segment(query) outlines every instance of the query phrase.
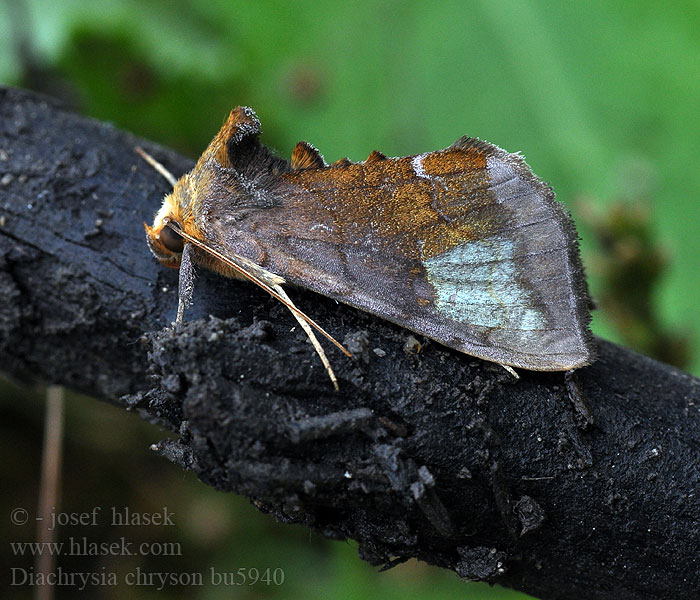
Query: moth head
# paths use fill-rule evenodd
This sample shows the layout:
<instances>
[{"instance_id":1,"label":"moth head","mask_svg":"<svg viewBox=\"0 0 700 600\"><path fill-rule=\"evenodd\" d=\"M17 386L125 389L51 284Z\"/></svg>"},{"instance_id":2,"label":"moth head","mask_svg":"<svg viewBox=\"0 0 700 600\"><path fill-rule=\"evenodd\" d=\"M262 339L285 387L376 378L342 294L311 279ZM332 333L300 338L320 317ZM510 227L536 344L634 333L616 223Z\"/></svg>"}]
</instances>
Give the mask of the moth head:
<instances>
[{"instance_id":1,"label":"moth head","mask_svg":"<svg viewBox=\"0 0 700 600\"><path fill-rule=\"evenodd\" d=\"M166 266L174 268L179 268L185 241L181 235L168 225L170 223L182 229L176 198L176 191L166 195L160 209L156 215L152 227L144 223L148 246L155 257Z\"/></svg>"},{"instance_id":2,"label":"moth head","mask_svg":"<svg viewBox=\"0 0 700 600\"><path fill-rule=\"evenodd\" d=\"M246 192L255 186L265 187L261 179L289 169L287 162L274 156L259 143L260 124L254 112L248 107L238 107L231 112L221 129L204 152L191 172L184 175L176 182L171 174L168 178L174 185L173 191L164 198L162 206L156 215L152 226L144 224L148 246L155 257L166 266L179 269L186 238L195 238L201 242L200 246L208 247L203 241L202 216L206 206L215 205L223 199L228 205L237 197L244 198ZM217 265L213 260L211 267Z\"/></svg>"}]
</instances>

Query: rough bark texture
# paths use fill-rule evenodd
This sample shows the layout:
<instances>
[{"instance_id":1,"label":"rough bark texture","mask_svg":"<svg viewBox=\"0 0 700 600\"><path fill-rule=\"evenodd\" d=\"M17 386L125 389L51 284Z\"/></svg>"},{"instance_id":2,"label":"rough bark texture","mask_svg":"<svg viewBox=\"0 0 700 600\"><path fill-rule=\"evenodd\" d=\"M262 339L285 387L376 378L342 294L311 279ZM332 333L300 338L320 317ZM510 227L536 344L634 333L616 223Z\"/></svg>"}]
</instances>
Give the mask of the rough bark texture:
<instances>
[{"instance_id":1,"label":"rough bark texture","mask_svg":"<svg viewBox=\"0 0 700 600\"><path fill-rule=\"evenodd\" d=\"M677 370L601 340L597 363L578 372L578 383L590 415L560 374L522 372L518 382L500 368L425 341L421 349L402 329L303 290L289 290L296 302L350 347L353 359L328 351L342 385L336 394L309 344L286 310L252 286L201 273L185 326L168 328L176 310L177 273L161 267L147 251L141 222L151 219L169 185L132 151L140 143L178 175L191 167L192 161L106 125L71 114L47 99L17 90L0 89L0 357L4 371L18 378L51 381L118 402L179 432L179 440L159 443L162 454L194 471L208 485L245 495L281 520L304 523L333 538L357 538L362 559L385 566L412 556L457 572L461 577L496 582L544 598L696 598L700 592L700 381Z\"/></svg>"}]
</instances>

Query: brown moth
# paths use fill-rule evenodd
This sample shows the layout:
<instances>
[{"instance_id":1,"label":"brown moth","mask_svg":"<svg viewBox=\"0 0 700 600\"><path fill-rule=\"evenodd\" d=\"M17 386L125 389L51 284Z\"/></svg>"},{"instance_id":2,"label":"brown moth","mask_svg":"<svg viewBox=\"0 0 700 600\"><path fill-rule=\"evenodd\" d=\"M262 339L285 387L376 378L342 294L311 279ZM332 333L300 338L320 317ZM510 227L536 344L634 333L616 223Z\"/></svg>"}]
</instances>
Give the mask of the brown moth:
<instances>
[{"instance_id":1,"label":"brown moth","mask_svg":"<svg viewBox=\"0 0 700 600\"><path fill-rule=\"evenodd\" d=\"M310 325L329 336L294 306L280 285L288 281L376 315L470 355L511 367L543 371L565 371L589 364L593 359L588 293L573 222L548 186L535 176L521 157L485 142L465 136L446 149L408 157L388 158L376 150L361 164L342 159L328 166L313 145L299 141L289 161L277 156L259 142L260 124L251 108L235 108L192 171L179 179L156 215L152 226L145 225L149 248L162 264L180 269L179 321L191 296L193 262L228 277L249 278L283 302L310 333ZM312 332L310 337L336 385L335 377Z\"/></svg>"}]
</instances>

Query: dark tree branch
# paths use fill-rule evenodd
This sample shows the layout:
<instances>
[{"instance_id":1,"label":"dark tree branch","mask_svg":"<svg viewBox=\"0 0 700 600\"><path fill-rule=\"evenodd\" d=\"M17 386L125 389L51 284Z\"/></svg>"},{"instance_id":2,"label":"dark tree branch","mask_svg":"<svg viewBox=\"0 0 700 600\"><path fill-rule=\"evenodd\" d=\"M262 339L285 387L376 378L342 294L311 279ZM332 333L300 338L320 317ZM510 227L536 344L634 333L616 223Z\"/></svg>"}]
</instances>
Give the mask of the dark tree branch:
<instances>
[{"instance_id":1,"label":"dark tree branch","mask_svg":"<svg viewBox=\"0 0 700 600\"><path fill-rule=\"evenodd\" d=\"M342 390L335 394L320 363L287 311L252 286L200 272L187 324L174 330L165 326L175 317L177 274L160 266L147 251L141 222L150 220L169 186L132 151L138 142L179 175L193 162L106 125L71 114L44 98L8 88L0 92L0 355L4 371L19 378L56 382L104 398L120 402L180 433L180 440L160 443L161 453L193 470L209 485L248 496L260 508L285 521L305 523L330 537L359 539L361 557L375 565L389 565L412 556L455 571L462 577L496 582L545 598L692 598L700 591L700 415L700 381L682 372L601 340L597 363L578 372L579 384L593 420L569 399L563 374L522 372L518 382L500 368L427 342L419 353L405 330L302 290L289 291L296 302L352 349L352 360L330 351Z\"/></svg>"}]
</instances>

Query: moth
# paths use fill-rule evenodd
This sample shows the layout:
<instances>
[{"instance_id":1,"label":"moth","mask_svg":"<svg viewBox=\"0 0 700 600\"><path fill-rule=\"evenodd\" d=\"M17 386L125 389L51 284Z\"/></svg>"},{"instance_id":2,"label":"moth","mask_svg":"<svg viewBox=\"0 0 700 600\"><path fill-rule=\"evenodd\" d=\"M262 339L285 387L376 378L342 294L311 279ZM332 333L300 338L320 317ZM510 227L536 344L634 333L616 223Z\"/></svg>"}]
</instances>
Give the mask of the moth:
<instances>
[{"instance_id":1,"label":"moth","mask_svg":"<svg viewBox=\"0 0 700 600\"><path fill-rule=\"evenodd\" d=\"M194 264L228 277L249 279L284 303L306 330L337 388L337 380L311 327L341 346L294 305L281 286L286 282L309 289L385 319L461 352L506 366L539 371L567 371L589 364L594 357L590 323L590 299L578 249L578 237L572 220L549 186L536 177L522 157L475 138L463 137L444 150L391 159L375 149L364 162L355 163L345 158L328 165L318 150L303 140L296 145L288 162L260 143L260 122L251 108L235 108L191 171L176 181L150 226L144 224L149 248L163 265L180 269L178 321L191 299Z\"/></svg>"}]
</instances>

